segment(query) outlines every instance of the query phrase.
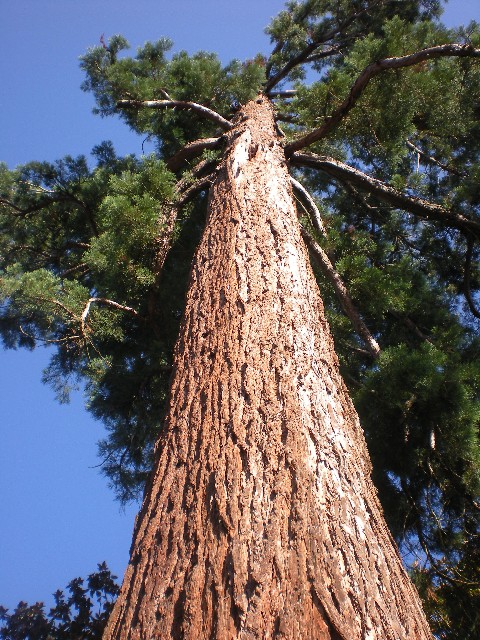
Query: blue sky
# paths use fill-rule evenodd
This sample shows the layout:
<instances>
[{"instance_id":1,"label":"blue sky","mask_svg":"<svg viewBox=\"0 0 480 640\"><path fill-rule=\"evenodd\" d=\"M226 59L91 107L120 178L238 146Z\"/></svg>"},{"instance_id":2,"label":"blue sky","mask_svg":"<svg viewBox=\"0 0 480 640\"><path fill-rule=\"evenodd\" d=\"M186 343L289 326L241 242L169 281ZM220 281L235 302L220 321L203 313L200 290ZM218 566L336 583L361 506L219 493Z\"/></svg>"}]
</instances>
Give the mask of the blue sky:
<instances>
[{"instance_id":1,"label":"blue sky","mask_svg":"<svg viewBox=\"0 0 480 640\"><path fill-rule=\"evenodd\" d=\"M102 140L112 139L119 154L142 153L142 139L128 132L117 119L104 119L91 115L92 97L79 91L82 78L77 59L88 47L98 44L101 35L124 34L134 49L146 41L168 36L175 41L175 49L216 51L225 62L235 57L243 59L270 48L262 29L284 4L279 0L244 0L235 3L224 0L81 0L0 0L2 20L0 24L0 76L3 82L0 97L0 158L11 167L32 160L54 160L68 154L86 154ZM1 352L0 378L0 487L2 496L0 538L0 604L13 608L21 599L33 602L40 600L52 604L51 594L74 577L94 571L97 563L104 560L120 576L127 562L136 504L122 512L103 478L98 472L95 442L102 436L102 425L93 421L84 410L81 394L74 395L70 405L56 405L52 391L40 383L41 374L48 361L47 351L33 352ZM450 0L444 20L454 26L480 17L480 0Z\"/></svg>"}]
</instances>

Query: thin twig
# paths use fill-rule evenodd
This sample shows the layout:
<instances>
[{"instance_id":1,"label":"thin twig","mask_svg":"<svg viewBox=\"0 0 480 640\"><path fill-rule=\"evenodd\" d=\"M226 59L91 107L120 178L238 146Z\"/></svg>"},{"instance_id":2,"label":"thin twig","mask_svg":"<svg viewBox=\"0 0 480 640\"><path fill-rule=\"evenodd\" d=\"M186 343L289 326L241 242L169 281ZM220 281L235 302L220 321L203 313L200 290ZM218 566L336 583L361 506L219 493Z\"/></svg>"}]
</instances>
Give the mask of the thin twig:
<instances>
[{"instance_id":1,"label":"thin twig","mask_svg":"<svg viewBox=\"0 0 480 640\"><path fill-rule=\"evenodd\" d=\"M48 339L39 337L29 333L24 329L22 325L19 325L19 330L21 334L29 338L35 342L39 342L45 344L59 344L68 342L72 342L76 340L80 340L82 337L82 335L67 336L63 338L53 339Z\"/></svg>"},{"instance_id":2,"label":"thin twig","mask_svg":"<svg viewBox=\"0 0 480 640\"><path fill-rule=\"evenodd\" d=\"M431 163L434 164L446 172L451 173L460 177L464 177L468 174L466 172L462 172L451 166L441 162L434 157L429 155L423 151L411 142L412 141L407 140L406 141L407 146L418 154L418 155L423 157Z\"/></svg>"},{"instance_id":3,"label":"thin twig","mask_svg":"<svg viewBox=\"0 0 480 640\"><path fill-rule=\"evenodd\" d=\"M471 274L472 258L474 246L474 242L472 238L467 238L467 249L465 261L464 278L463 284L464 294L469 307L472 313L475 317L480 319L480 313L475 304L471 293L471 289L470 282Z\"/></svg>"},{"instance_id":4,"label":"thin twig","mask_svg":"<svg viewBox=\"0 0 480 640\"><path fill-rule=\"evenodd\" d=\"M391 316L402 322L405 326L409 329L421 340L428 343L433 346L434 344L430 338L424 334L414 322L408 317L394 311L390 310L389 312Z\"/></svg>"}]
</instances>

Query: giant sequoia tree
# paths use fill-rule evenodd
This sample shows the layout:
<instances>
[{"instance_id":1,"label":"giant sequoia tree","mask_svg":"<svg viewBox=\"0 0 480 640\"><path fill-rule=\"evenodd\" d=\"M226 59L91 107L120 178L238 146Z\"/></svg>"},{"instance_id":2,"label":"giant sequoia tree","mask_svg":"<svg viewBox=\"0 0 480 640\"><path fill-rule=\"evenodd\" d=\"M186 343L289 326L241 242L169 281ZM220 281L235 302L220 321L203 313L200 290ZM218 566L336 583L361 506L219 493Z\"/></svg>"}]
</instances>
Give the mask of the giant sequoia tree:
<instances>
[{"instance_id":1,"label":"giant sequoia tree","mask_svg":"<svg viewBox=\"0 0 480 640\"><path fill-rule=\"evenodd\" d=\"M440 25L436 1L351 0L290 2L268 28L274 51L223 67L213 53L167 55L172 43L165 39L144 46L133 59L122 54L128 43L118 35L84 55L85 90L93 92L100 115L120 114L129 126L157 142L157 153L147 158L118 158L109 142L94 148L95 168L81 157L2 170L1 330L7 347L51 344L57 348L45 376L63 397L76 377L86 381L90 410L107 424L108 436L100 445L104 471L124 501L143 488L150 470L123 587L106 631L105 638L430 638L430 630L391 536L399 542L426 603L433 629L442 637L467 637L479 628L474 600L478 598L479 382L478 301L479 179L480 33L476 25L454 32ZM373 459L373 477L390 529L386 526L374 486L364 435ZM350 394L362 419L363 433Z\"/></svg>"}]
</instances>

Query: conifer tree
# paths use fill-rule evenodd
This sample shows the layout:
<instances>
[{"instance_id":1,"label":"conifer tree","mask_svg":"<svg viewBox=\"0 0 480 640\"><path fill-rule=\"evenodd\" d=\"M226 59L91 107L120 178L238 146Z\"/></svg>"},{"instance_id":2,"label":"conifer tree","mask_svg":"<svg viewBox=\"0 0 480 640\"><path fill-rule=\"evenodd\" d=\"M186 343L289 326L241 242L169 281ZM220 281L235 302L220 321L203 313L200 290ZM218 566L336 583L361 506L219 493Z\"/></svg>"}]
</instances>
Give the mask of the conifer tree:
<instances>
[{"instance_id":1,"label":"conifer tree","mask_svg":"<svg viewBox=\"0 0 480 640\"><path fill-rule=\"evenodd\" d=\"M134 58L124 55L128 42L120 35L88 51L81 61L87 77L82 88L94 94L99 115L120 114L128 126L157 142L157 153L147 158L118 158L109 142L94 148L95 168L82 157L1 171L1 330L6 347L52 344L57 349L45 377L64 399L74 379L86 381L91 412L106 423L109 435L100 445L104 471L122 500L128 500L148 482L122 590L105 638L161 637L429 638L430 633L382 516L370 478L370 463L356 414L338 368L359 413L373 465L372 475L391 531L410 564L433 630L442 638L465 638L478 633L479 479L479 298L479 176L480 32L477 24L455 31L441 26L437 1L350 0L289 2L268 27L273 52L223 66L213 53L168 55L172 43L165 38L140 48ZM335 340L334 352L325 313Z\"/></svg>"},{"instance_id":2,"label":"conifer tree","mask_svg":"<svg viewBox=\"0 0 480 640\"><path fill-rule=\"evenodd\" d=\"M101 640L107 620L119 591L116 576L112 575L105 562L98 564L97 571L89 575L86 580L78 577L70 581L65 592L59 589L53 595L55 604L46 614L44 603L40 602L30 605L21 601L12 613L0 605L0 640L74 640L80 638L84 640Z\"/></svg>"}]
</instances>

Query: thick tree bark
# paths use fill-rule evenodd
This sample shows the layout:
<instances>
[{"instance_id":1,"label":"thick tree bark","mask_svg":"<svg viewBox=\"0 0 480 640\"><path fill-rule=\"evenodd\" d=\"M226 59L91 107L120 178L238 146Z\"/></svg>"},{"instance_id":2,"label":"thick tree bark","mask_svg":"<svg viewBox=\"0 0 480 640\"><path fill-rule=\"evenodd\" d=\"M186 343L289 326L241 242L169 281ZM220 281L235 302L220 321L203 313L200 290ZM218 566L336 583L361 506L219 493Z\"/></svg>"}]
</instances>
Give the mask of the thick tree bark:
<instances>
[{"instance_id":1,"label":"thick tree bark","mask_svg":"<svg viewBox=\"0 0 480 640\"><path fill-rule=\"evenodd\" d=\"M320 640L398 640L431 638L417 595L409 581L385 523L370 477L370 463L358 419L342 380L320 297L300 234L284 153L276 134L270 102L261 98L242 109L228 138L227 152L211 193L207 226L193 265L184 319L176 351L169 409L153 473L136 526L129 565L120 594L104 636L105 640L280 638Z\"/></svg>"}]
</instances>

